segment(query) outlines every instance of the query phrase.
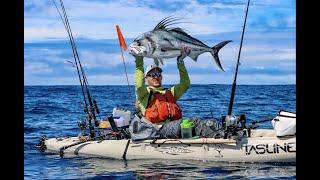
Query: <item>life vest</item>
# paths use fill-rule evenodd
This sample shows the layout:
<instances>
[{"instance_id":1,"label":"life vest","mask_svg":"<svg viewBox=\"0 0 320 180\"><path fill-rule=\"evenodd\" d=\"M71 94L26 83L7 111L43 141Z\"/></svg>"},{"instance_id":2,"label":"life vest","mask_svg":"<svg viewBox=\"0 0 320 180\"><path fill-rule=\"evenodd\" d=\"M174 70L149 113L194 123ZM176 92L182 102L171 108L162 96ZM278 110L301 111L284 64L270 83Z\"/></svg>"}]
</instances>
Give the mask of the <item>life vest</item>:
<instances>
[{"instance_id":1,"label":"life vest","mask_svg":"<svg viewBox=\"0 0 320 180\"><path fill-rule=\"evenodd\" d=\"M158 92L152 92L152 89L150 92L151 94L149 100L148 105L145 112L145 118L154 123L158 122L162 122L168 119L173 120L177 120L182 118L182 113L181 109L177 104L175 99L170 90L166 90L165 94L162 94Z\"/></svg>"}]
</instances>

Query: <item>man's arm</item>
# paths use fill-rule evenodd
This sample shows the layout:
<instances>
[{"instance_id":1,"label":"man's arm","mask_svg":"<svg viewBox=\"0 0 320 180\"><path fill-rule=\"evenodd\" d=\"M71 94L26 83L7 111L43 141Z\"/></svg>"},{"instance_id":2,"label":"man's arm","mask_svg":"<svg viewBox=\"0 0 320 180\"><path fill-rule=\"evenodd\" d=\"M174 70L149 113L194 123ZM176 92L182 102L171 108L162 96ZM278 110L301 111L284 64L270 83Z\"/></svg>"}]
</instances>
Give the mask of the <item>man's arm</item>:
<instances>
[{"instance_id":1,"label":"man's arm","mask_svg":"<svg viewBox=\"0 0 320 180\"><path fill-rule=\"evenodd\" d=\"M176 85L171 88L171 91L176 100L177 100L186 92L190 85L190 81L187 70L186 70L183 59L190 53L190 49L183 49L182 51L182 55L177 58L177 66L179 71L180 79L180 83Z\"/></svg>"},{"instance_id":2,"label":"man's arm","mask_svg":"<svg viewBox=\"0 0 320 180\"><path fill-rule=\"evenodd\" d=\"M135 85L137 98L140 100L142 100L148 93L147 89L145 85L144 72L143 61L143 57L136 57L135 63L136 61L135 78Z\"/></svg>"}]
</instances>

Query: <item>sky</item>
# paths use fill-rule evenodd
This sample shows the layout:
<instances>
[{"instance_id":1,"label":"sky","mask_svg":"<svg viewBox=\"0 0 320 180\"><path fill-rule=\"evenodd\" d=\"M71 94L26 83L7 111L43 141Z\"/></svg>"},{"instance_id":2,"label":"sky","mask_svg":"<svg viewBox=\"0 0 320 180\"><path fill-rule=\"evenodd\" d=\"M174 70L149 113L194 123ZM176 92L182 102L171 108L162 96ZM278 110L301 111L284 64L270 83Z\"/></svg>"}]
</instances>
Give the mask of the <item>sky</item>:
<instances>
[{"instance_id":1,"label":"sky","mask_svg":"<svg viewBox=\"0 0 320 180\"><path fill-rule=\"evenodd\" d=\"M177 25L185 30L189 34L211 47L222 41L233 40L219 51L220 60L225 72L219 71L210 53L201 54L196 63L188 57L184 59L192 84L232 84L239 47L247 0L117 0L63 0L81 60L90 85L127 85L126 78L115 28L119 24L127 44L131 43L135 37L145 32L152 30L159 21L170 15L187 18L189 23L184 23ZM296 2L292 0L251 0L246 27L240 61L237 84L296 84ZM68 41L68 37L52 0L26 0L24 6L24 79L25 85L79 85L78 76L76 70L69 61L73 61L72 50ZM179 75L175 59L165 59L163 67L163 84L174 84L179 82ZM134 58L125 51L124 56L130 84L134 85L134 73L135 67ZM144 58L145 67L153 63L152 59Z\"/></svg>"}]
</instances>

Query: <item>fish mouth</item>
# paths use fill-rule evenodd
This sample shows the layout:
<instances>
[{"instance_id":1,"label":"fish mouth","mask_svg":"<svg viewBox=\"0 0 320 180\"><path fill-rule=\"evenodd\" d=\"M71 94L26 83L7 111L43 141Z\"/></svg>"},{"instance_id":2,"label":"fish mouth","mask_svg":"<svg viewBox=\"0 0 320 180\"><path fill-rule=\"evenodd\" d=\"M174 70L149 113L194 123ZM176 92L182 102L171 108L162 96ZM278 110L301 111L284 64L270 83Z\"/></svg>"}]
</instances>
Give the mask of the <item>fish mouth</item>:
<instances>
[{"instance_id":1,"label":"fish mouth","mask_svg":"<svg viewBox=\"0 0 320 180\"><path fill-rule=\"evenodd\" d=\"M142 55L146 54L147 48L143 46L139 46L134 43L132 44L130 44L128 50L129 48L129 53L135 55Z\"/></svg>"}]
</instances>

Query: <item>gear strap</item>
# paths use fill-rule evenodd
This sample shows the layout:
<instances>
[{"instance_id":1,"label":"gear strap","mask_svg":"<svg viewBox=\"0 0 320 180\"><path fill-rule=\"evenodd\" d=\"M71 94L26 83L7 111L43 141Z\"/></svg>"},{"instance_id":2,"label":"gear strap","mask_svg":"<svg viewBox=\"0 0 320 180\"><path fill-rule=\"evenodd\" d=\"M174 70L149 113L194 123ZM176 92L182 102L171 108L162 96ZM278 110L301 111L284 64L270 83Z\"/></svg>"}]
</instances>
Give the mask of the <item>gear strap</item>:
<instances>
[{"instance_id":1,"label":"gear strap","mask_svg":"<svg viewBox=\"0 0 320 180\"><path fill-rule=\"evenodd\" d=\"M146 107L147 109L149 105L153 95L153 91L151 88L150 90L147 103Z\"/></svg>"}]
</instances>

